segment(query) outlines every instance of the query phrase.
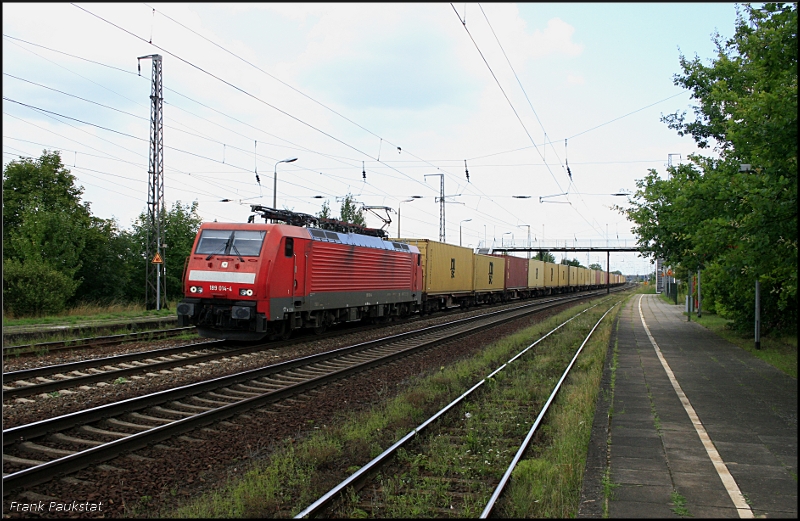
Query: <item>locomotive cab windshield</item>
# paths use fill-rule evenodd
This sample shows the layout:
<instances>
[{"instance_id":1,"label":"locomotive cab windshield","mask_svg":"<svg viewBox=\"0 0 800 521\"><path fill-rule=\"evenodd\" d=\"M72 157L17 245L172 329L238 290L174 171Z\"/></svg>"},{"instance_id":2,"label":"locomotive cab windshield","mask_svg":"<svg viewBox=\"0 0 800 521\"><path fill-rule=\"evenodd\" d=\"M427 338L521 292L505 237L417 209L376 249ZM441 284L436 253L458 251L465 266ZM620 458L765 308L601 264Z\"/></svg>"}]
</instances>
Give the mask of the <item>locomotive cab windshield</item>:
<instances>
[{"instance_id":1,"label":"locomotive cab windshield","mask_svg":"<svg viewBox=\"0 0 800 521\"><path fill-rule=\"evenodd\" d=\"M207 254L209 258L214 255L218 255L259 256L267 232L263 230L232 230L206 229L202 231L195 252L197 254Z\"/></svg>"}]
</instances>

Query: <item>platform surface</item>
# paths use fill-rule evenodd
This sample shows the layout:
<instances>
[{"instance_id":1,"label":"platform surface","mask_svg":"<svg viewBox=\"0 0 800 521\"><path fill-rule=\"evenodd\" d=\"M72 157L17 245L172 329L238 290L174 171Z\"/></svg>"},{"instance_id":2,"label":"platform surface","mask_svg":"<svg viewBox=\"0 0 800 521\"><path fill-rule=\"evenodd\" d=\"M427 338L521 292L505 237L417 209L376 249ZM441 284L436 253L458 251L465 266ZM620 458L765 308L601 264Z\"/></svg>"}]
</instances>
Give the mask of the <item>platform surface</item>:
<instances>
[{"instance_id":1,"label":"platform surface","mask_svg":"<svg viewBox=\"0 0 800 521\"><path fill-rule=\"evenodd\" d=\"M632 295L621 310L611 340L588 453L579 517L602 517L605 511L610 518L671 517L797 517L797 380L787 375L687 319L681 306L670 305L660 295ZM612 369L616 344L616 370Z\"/></svg>"}]
</instances>

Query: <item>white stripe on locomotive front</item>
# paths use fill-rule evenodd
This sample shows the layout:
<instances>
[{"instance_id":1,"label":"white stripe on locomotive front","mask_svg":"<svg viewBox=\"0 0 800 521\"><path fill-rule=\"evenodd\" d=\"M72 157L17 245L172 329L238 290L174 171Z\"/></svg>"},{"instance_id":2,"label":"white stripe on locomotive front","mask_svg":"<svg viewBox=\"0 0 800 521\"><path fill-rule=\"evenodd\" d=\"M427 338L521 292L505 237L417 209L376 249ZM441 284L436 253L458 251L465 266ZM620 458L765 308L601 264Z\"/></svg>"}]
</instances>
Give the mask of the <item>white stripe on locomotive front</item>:
<instances>
[{"instance_id":1,"label":"white stripe on locomotive front","mask_svg":"<svg viewBox=\"0 0 800 521\"><path fill-rule=\"evenodd\" d=\"M189 273L189 280L192 281L218 282L227 283L238 283L253 284L255 279L255 273L243 273L216 271L211 271L191 270Z\"/></svg>"}]
</instances>

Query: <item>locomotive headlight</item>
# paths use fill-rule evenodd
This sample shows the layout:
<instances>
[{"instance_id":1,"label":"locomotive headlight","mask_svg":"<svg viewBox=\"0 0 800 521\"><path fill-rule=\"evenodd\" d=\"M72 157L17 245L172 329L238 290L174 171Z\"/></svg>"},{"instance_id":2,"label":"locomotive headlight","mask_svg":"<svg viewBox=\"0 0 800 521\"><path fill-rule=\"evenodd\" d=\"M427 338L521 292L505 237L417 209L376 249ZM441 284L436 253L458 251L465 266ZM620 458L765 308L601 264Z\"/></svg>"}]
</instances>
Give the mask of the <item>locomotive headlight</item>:
<instances>
[{"instance_id":1,"label":"locomotive headlight","mask_svg":"<svg viewBox=\"0 0 800 521\"><path fill-rule=\"evenodd\" d=\"M203 292L203 288L200 286L191 286L190 288L190 292L193 293L201 293Z\"/></svg>"},{"instance_id":2,"label":"locomotive headlight","mask_svg":"<svg viewBox=\"0 0 800 521\"><path fill-rule=\"evenodd\" d=\"M252 296L253 294L253 290L251 289L240 289L239 292L240 296Z\"/></svg>"}]
</instances>

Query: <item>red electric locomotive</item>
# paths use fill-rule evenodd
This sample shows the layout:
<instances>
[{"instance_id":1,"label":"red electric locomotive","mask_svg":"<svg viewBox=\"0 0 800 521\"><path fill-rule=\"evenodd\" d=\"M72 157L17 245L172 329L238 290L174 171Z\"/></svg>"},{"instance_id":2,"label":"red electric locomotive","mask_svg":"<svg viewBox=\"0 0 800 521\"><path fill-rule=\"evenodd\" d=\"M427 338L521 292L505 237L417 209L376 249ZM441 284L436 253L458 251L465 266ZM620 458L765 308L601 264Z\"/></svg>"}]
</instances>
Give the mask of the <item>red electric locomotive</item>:
<instances>
[{"instance_id":1,"label":"red electric locomotive","mask_svg":"<svg viewBox=\"0 0 800 521\"><path fill-rule=\"evenodd\" d=\"M254 205L250 208L265 218L265 223L255 223L253 214L247 223L205 223L201 226L184 273L184 298L177 307L179 326L196 325L200 336L241 340L287 337L294 329L311 328L318 333L335 324L369 318L385 320L392 316L404 316L419 311L422 295L422 271L419 252L416 246L385 240L385 231L365 228L338 221Z\"/></svg>"}]
</instances>

